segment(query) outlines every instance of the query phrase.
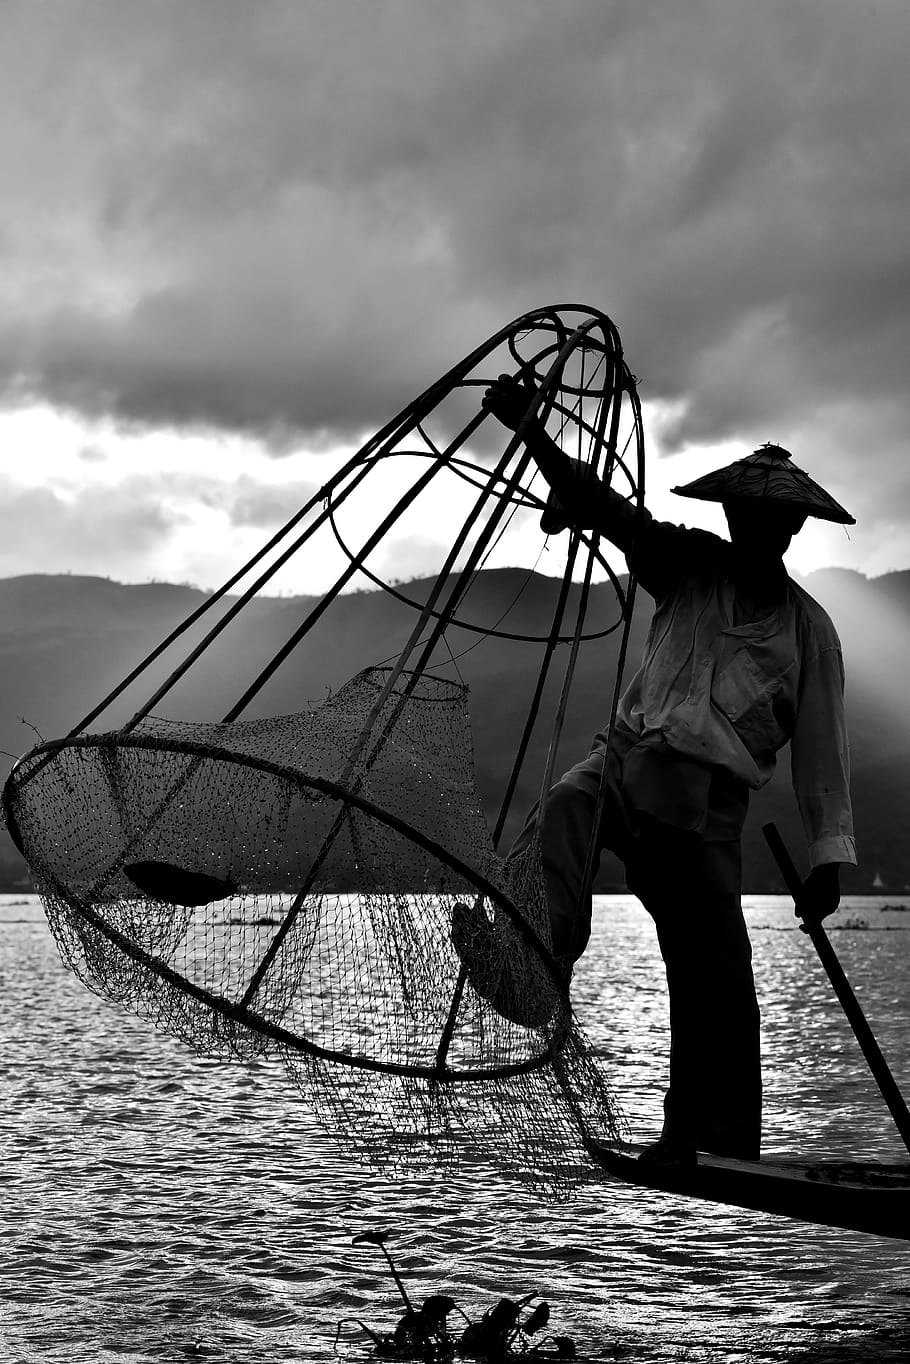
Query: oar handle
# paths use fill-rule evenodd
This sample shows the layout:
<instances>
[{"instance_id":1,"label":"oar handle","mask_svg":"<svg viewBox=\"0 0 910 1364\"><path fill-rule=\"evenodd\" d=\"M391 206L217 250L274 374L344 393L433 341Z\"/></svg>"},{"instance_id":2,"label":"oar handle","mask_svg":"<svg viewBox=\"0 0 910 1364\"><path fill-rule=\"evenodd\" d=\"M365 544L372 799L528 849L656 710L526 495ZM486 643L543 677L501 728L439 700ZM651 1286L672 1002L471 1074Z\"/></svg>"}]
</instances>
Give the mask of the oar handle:
<instances>
[{"instance_id":1,"label":"oar handle","mask_svg":"<svg viewBox=\"0 0 910 1364\"><path fill-rule=\"evenodd\" d=\"M783 877L788 890L796 902L802 889L802 881L788 850L775 824L769 823L763 826L762 832Z\"/></svg>"},{"instance_id":2,"label":"oar handle","mask_svg":"<svg viewBox=\"0 0 910 1364\"><path fill-rule=\"evenodd\" d=\"M802 927L811 940L855 1035L905 1145L910 1153L910 1111L880 1049L870 1026L822 925L802 919ZM790 893L797 902L803 883L776 826L771 822L763 827L763 833Z\"/></svg>"}]
</instances>

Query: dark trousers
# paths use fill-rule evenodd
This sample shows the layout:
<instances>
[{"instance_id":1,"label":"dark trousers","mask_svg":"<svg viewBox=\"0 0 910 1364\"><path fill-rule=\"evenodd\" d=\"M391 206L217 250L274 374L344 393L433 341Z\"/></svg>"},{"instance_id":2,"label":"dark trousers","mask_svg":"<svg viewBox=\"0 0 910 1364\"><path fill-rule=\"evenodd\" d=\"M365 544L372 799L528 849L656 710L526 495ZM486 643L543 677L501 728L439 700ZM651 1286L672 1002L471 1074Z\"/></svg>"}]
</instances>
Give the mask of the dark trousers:
<instances>
[{"instance_id":1,"label":"dark trousers","mask_svg":"<svg viewBox=\"0 0 910 1364\"><path fill-rule=\"evenodd\" d=\"M648 818L629 814L618 779L619 767L612 761L597 846L615 852L625 863L627 883L654 920L667 975L671 1030L670 1081L665 1100L665 1135L691 1142L699 1149L746 1158L758 1158L761 1128L760 1019L751 965L751 947L740 904L740 841L709 841ZM596 807L596 782L589 781L592 765L590 758L549 790L540 827L541 850L550 911L554 953L568 964L578 959L587 944L591 926L590 895L580 904L580 893ZM516 851L533 837L537 813L533 813L516 844Z\"/></svg>"}]
</instances>

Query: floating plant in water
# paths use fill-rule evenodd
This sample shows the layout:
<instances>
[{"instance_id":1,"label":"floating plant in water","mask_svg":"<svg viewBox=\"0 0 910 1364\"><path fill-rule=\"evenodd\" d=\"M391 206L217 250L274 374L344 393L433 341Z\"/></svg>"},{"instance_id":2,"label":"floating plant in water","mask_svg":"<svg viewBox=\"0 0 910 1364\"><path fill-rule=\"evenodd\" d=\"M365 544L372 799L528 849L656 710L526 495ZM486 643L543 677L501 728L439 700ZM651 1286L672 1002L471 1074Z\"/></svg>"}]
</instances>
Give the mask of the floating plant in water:
<instances>
[{"instance_id":1,"label":"floating plant in water","mask_svg":"<svg viewBox=\"0 0 910 1364\"><path fill-rule=\"evenodd\" d=\"M550 1306L542 1300L526 1316L522 1315L538 1295L533 1292L517 1300L502 1298L476 1321L472 1321L448 1294L433 1294L418 1307L414 1304L385 1244L391 1233L387 1231L363 1232L353 1238L353 1244L374 1244L382 1252L404 1305L404 1313L390 1333L374 1330L358 1319L352 1319L372 1343L372 1357L437 1364L463 1358L494 1364L522 1357L549 1358L575 1358L575 1343L567 1336L547 1336L538 1341L531 1339L549 1323ZM456 1333L450 1329L449 1319L454 1312L465 1322ZM336 1336L336 1349L344 1325L341 1321Z\"/></svg>"}]
</instances>

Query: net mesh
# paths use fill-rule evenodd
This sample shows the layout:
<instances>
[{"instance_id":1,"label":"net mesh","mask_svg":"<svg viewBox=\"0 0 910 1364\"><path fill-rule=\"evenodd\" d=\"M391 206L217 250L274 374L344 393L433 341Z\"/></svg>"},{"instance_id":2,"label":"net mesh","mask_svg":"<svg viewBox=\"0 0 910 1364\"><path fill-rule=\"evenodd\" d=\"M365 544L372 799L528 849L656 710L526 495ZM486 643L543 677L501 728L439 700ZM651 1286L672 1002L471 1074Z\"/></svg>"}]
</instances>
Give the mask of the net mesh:
<instances>
[{"instance_id":1,"label":"net mesh","mask_svg":"<svg viewBox=\"0 0 910 1364\"><path fill-rule=\"evenodd\" d=\"M496 855L477 793L465 687L431 676L366 669L320 705L300 714L224 724L184 723L149 716L128 733L83 735L39 748L20 762L7 789L7 805L64 959L92 990L139 1013L209 1056L277 1055L327 1125L361 1157L396 1170L417 1160L493 1159L558 1197L586 1177L585 1139L616 1140L619 1121L613 1095L574 1017L552 956L539 849L535 842L512 860Z\"/></svg>"}]
</instances>

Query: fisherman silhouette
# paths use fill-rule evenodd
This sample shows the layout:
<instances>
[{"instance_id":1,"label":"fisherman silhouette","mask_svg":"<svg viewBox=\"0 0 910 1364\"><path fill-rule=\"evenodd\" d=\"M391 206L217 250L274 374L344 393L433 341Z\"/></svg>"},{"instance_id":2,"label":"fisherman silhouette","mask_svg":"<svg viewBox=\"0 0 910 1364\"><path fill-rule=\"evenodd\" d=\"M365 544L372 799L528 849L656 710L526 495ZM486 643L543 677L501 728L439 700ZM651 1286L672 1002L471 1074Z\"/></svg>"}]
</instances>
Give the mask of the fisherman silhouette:
<instances>
[{"instance_id":1,"label":"fisherman silhouette","mask_svg":"<svg viewBox=\"0 0 910 1364\"><path fill-rule=\"evenodd\" d=\"M657 521L637 509L560 450L535 418L523 427L523 438L552 490L540 525L549 534L574 526L598 531L625 553L630 569L656 604L642 664L621 698L611 736L595 735L589 755L564 775L546 796L540 832L554 952L567 977L590 938L591 902L580 893L604 764L606 792L596 841L624 861L627 883L654 920L667 975L671 1031L670 1070L662 1133L640 1158L669 1163L691 1163L697 1150L744 1159L759 1159L761 1134L760 1019L751 965L751 948L741 908L741 834L750 794L771 779L777 752L790 742L794 790L808 845L811 869L796 908L803 919L819 922L839 907L839 864L855 863L840 641L826 612L787 574L782 557L808 516L852 524L854 519L795 464L787 451L771 444L674 492L723 504L731 538ZM483 969L494 928L479 909L461 906L452 935L474 986L504 1012L503 981ZM506 375L487 389L483 406L512 431L520 428L534 392ZM525 847L534 834L535 810L512 851Z\"/></svg>"}]
</instances>

